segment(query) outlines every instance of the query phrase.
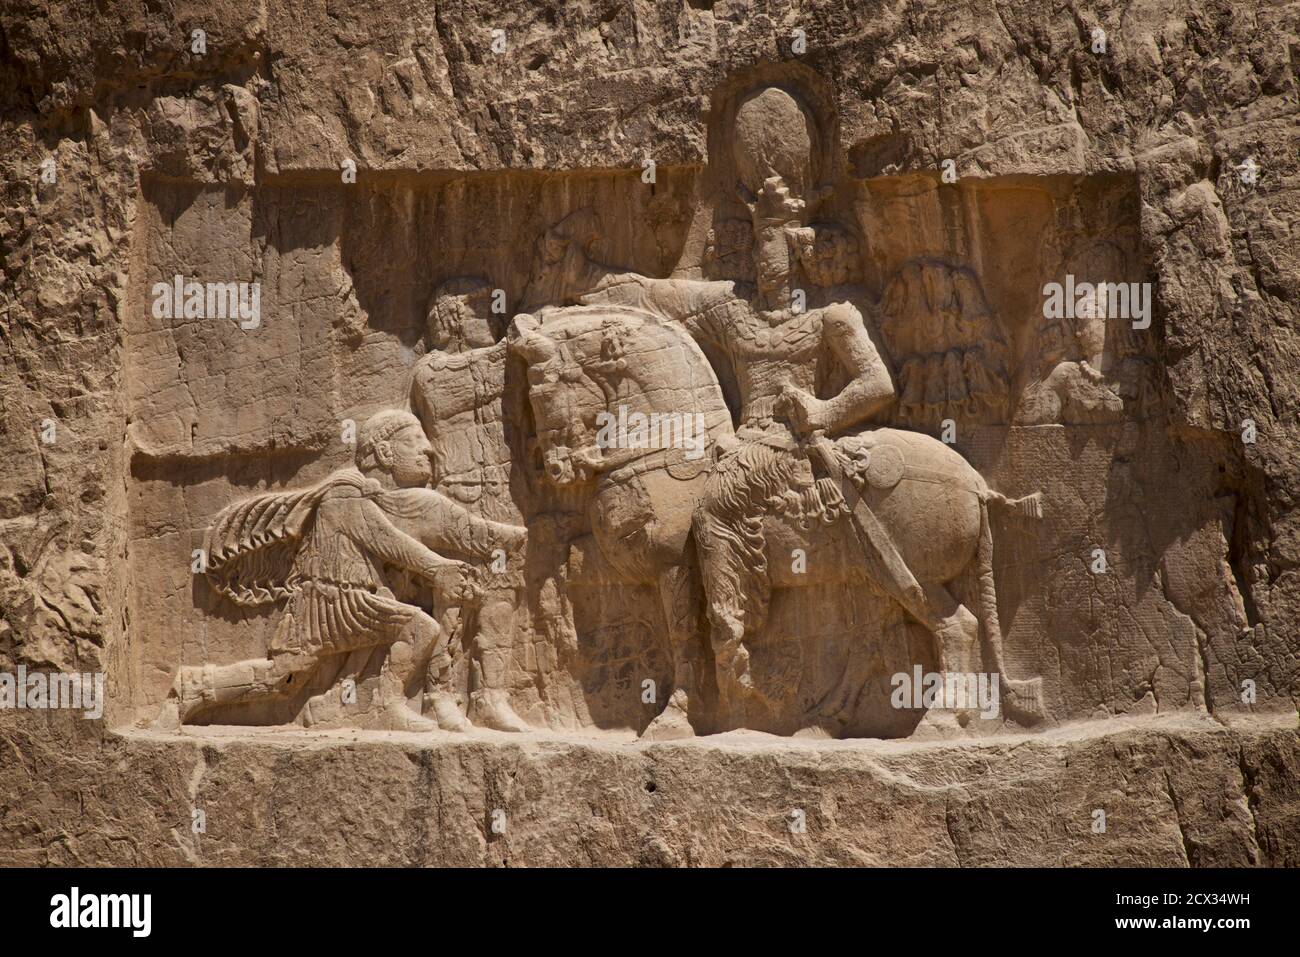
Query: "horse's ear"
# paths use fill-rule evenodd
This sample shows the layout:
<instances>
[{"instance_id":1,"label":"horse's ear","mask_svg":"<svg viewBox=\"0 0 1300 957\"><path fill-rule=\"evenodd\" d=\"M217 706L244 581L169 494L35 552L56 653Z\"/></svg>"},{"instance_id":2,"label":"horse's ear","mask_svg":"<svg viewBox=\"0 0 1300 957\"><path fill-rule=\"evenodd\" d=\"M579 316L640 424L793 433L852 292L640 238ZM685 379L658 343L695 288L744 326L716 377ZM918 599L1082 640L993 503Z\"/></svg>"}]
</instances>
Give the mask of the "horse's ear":
<instances>
[{"instance_id":1,"label":"horse's ear","mask_svg":"<svg viewBox=\"0 0 1300 957\"><path fill-rule=\"evenodd\" d=\"M511 325L511 335L513 339L529 333L535 332L540 328L540 324L536 317L528 313L519 313L513 319Z\"/></svg>"},{"instance_id":2,"label":"horse's ear","mask_svg":"<svg viewBox=\"0 0 1300 957\"><path fill-rule=\"evenodd\" d=\"M558 346L554 341L540 331L540 325L535 318L527 314L520 314L513 320L508 337L508 348L530 363L542 363L554 358L558 351Z\"/></svg>"}]
</instances>

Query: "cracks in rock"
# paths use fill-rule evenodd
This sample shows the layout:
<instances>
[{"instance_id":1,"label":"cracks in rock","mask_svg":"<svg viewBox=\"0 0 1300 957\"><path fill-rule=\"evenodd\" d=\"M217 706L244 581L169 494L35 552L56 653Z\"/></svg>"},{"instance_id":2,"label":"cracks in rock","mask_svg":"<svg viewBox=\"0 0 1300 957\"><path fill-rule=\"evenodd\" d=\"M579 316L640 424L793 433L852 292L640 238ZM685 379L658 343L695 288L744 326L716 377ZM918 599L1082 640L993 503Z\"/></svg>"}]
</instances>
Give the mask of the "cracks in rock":
<instances>
[{"instance_id":1,"label":"cracks in rock","mask_svg":"<svg viewBox=\"0 0 1300 957\"><path fill-rule=\"evenodd\" d=\"M1247 765L1244 744L1238 750L1238 764L1242 778L1243 799L1251 819L1251 834L1254 847L1254 851L1252 863L1258 866L1263 863L1263 850L1259 838L1259 823L1256 809L1259 799L1256 793L1256 776Z\"/></svg>"},{"instance_id":2,"label":"cracks in rock","mask_svg":"<svg viewBox=\"0 0 1300 957\"><path fill-rule=\"evenodd\" d=\"M1254 598L1249 567L1251 554L1249 500L1246 493L1233 490L1233 524L1226 561L1241 600L1247 627L1253 631L1260 622L1260 614Z\"/></svg>"},{"instance_id":3,"label":"cracks in rock","mask_svg":"<svg viewBox=\"0 0 1300 957\"><path fill-rule=\"evenodd\" d=\"M40 479L44 494L42 500L37 503L38 509L44 506L54 495L50 480L50 471L43 441L38 441L37 446L38 458L41 471Z\"/></svg>"},{"instance_id":4,"label":"cracks in rock","mask_svg":"<svg viewBox=\"0 0 1300 957\"><path fill-rule=\"evenodd\" d=\"M1023 57L1028 51L1028 46L1012 32L1003 13L1001 6L995 1L992 5L995 13L1006 35L1016 52Z\"/></svg>"},{"instance_id":5,"label":"cracks in rock","mask_svg":"<svg viewBox=\"0 0 1300 957\"><path fill-rule=\"evenodd\" d=\"M1214 715L1214 709L1209 677L1210 671L1208 652L1206 645L1206 633L1193 621L1195 642L1200 664L1200 681L1206 712Z\"/></svg>"},{"instance_id":6,"label":"cracks in rock","mask_svg":"<svg viewBox=\"0 0 1300 957\"><path fill-rule=\"evenodd\" d=\"M429 866L430 852L430 836L428 824L428 802L431 798L438 806L437 811L441 823L441 803L432 750L422 747L415 751L406 751L406 756L417 769L418 793L419 800L414 801L406 822L410 837L408 843L408 859L411 865L419 867Z\"/></svg>"},{"instance_id":7,"label":"cracks in rock","mask_svg":"<svg viewBox=\"0 0 1300 957\"><path fill-rule=\"evenodd\" d=\"M958 867L966 866L961 853L961 846L954 828L955 822L953 803L949 800L945 802L944 814L945 818L945 828L951 844L955 860Z\"/></svg>"},{"instance_id":8,"label":"cracks in rock","mask_svg":"<svg viewBox=\"0 0 1300 957\"><path fill-rule=\"evenodd\" d=\"M193 812L198 806L198 797L204 779L210 767L208 752L212 746L206 745L197 748L197 761L191 772L186 789L190 807L190 838L188 842L183 836L183 831L173 827L171 832L179 849L191 865L202 866L201 847L201 833L193 828ZM214 757L216 752L212 749Z\"/></svg>"},{"instance_id":9,"label":"cracks in rock","mask_svg":"<svg viewBox=\"0 0 1300 957\"><path fill-rule=\"evenodd\" d=\"M474 138L478 133L474 112L465 110L465 104L481 101L481 97L476 94L472 75L465 65L467 59L472 63L472 54L462 44L456 43L455 29L446 21L440 6L434 10L433 20L435 36L446 65L447 82L451 89L453 102L457 105L457 120L470 130L468 142L462 138L464 131L457 122L450 123L448 129L464 160L479 166L484 151L472 149ZM495 151L499 144L494 142L492 145ZM461 55L453 57L453 51Z\"/></svg>"},{"instance_id":10,"label":"cracks in rock","mask_svg":"<svg viewBox=\"0 0 1300 957\"><path fill-rule=\"evenodd\" d=\"M1261 294L1261 299L1270 299L1287 302L1287 290L1278 282L1272 282L1264 274L1261 268L1251 231L1247 228L1242 235L1249 258L1248 268L1255 284L1257 293Z\"/></svg>"},{"instance_id":11,"label":"cracks in rock","mask_svg":"<svg viewBox=\"0 0 1300 957\"><path fill-rule=\"evenodd\" d=\"M1193 853L1195 849L1195 842L1189 837L1184 825L1182 817L1182 808L1173 788L1170 773L1166 770L1164 775L1167 794L1173 807L1186 863L1188 867L1194 866Z\"/></svg>"}]
</instances>

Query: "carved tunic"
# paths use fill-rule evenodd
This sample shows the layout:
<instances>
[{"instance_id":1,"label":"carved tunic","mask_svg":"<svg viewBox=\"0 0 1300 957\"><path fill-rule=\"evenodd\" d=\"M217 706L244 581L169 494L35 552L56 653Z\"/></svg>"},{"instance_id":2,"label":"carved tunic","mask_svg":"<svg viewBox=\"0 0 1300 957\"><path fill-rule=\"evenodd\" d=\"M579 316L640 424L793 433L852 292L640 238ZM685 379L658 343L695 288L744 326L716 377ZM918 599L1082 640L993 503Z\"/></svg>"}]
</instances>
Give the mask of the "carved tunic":
<instances>
[{"instance_id":1,"label":"carved tunic","mask_svg":"<svg viewBox=\"0 0 1300 957\"><path fill-rule=\"evenodd\" d=\"M522 515L512 493L512 452L507 435L506 383L507 345L503 343L463 353L432 352L420 360L415 369L410 392L411 409L420 420L433 447L433 486L482 517L518 524Z\"/></svg>"},{"instance_id":2,"label":"carved tunic","mask_svg":"<svg viewBox=\"0 0 1300 957\"><path fill-rule=\"evenodd\" d=\"M396 600L390 587L389 570L407 571L427 580L454 563L432 547L469 557L486 558L497 545L514 546L522 537L523 531L470 516L457 504L431 490L418 488L386 490L350 468L332 476L303 527L285 582L291 596L286 612L271 642L270 652L329 654L395 642L412 618L424 614L418 607Z\"/></svg>"},{"instance_id":3,"label":"carved tunic","mask_svg":"<svg viewBox=\"0 0 1300 957\"><path fill-rule=\"evenodd\" d=\"M377 487L369 494L358 487L359 483L338 483L324 493L294 555L288 582L293 595L271 643L271 653L333 653L392 643L419 609L397 600L388 587L383 566L389 565L425 576L432 575L447 562L393 524L370 494L380 494Z\"/></svg>"}]
</instances>

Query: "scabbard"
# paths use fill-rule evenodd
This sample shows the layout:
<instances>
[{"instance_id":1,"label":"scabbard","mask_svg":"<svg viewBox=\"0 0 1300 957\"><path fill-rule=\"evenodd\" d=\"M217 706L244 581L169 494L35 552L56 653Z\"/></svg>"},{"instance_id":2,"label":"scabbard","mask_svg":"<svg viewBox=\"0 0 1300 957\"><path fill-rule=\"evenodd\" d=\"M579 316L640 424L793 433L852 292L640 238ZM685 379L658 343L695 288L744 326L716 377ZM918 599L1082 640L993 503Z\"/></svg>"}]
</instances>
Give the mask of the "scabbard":
<instances>
[{"instance_id":1,"label":"scabbard","mask_svg":"<svg viewBox=\"0 0 1300 957\"><path fill-rule=\"evenodd\" d=\"M928 621L928 611L923 590L906 564L888 532L872 511L855 484L842 467L837 450L829 439L819 433L807 446L840 489L850 509L851 524L865 560L869 577L923 624Z\"/></svg>"}]
</instances>

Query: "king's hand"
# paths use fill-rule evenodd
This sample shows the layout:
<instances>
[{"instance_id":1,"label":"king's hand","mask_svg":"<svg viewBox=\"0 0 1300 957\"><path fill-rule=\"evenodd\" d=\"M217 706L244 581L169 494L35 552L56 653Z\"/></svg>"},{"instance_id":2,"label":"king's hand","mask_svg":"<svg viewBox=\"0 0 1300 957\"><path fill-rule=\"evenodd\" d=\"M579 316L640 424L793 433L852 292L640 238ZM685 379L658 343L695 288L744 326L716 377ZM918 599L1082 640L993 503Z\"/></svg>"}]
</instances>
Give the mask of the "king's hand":
<instances>
[{"instance_id":1,"label":"king's hand","mask_svg":"<svg viewBox=\"0 0 1300 957\"><path fill-rule=\"evenodd\" d=\"M782 389L776 403L776 412L785 417L796 433L804 435L827 428L827 409L828 403L815 397L803 389L787 384Z\"/></svg>"}]
</instances>

